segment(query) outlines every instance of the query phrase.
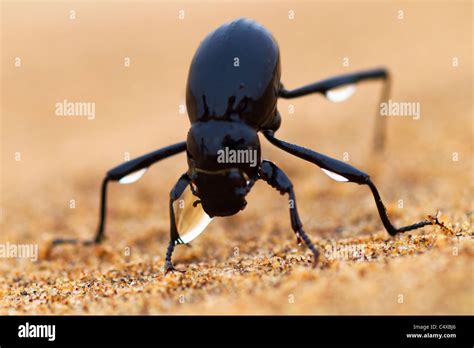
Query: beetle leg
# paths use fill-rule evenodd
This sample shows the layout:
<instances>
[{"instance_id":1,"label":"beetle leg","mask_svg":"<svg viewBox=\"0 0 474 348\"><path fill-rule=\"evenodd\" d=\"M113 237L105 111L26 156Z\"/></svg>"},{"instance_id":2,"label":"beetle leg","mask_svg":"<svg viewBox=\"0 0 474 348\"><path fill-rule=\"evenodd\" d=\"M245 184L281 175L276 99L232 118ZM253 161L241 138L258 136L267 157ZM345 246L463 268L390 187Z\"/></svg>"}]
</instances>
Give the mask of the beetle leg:
<instances>
[{"instance_id":1,"label":"beetle leg","mask_svg":"<svg viewBox=\"0 0 474 348\"><path fill-rule=\"evenodd\" d=\"M292 183L285 173L272 162L265 160L262 162L259 174L261 178L271 186L278 190L282 194L289 194L289 200L290 216L292 228L299 240L302 239L313 254L314 258L313 267L316 267L317 263L318 263L319 253L317 249L306 234L304 230L297 211L295 194Z\"/></svg>"},{"instance_id":2,"label":"beetle leg","mask_svg":"<svg viewBox=\"0 0 474 348\"><path fill-rule=\"evenodd\" d=\"M427 225L432 225L433 222L426 220L413 224L399 228L394 227L390 221L387 214L386 209L383 203L376 187L369 177L369 175L346 163L329 157L309 149L277 139L273 136L273 132L269 131L262 132L268 140L274 145L287 152L293 155L315 164L325 171L329 176L338 181L355 182L353 183L368 185L373 195L380 217L385 228L390 235L394 235L401 232L405 232L423 227Z\"/></svg>"},{"instance_id":3,"label":"beetle leg","mask_svg":"<svg viewBox=\"0 0 474 348\"><path fill-rule=\"evenodd\" d=\"M186 142L181 142L160 149L126 162L108 171L102 183L101 193L100 216L97 232L95 238L91 240L80 241L76 239L57 239L53 241L53 245L64 244L76 244L80 243L86 245L98 244L104 239L104 235L106 215L107 191L107 186L110 181L120 181L127 177L131 179L122 183L130 183L139 179L140 176L136 176L134 180L130 177L136 173L140 175L139 172L144 170L151 165L161 160L186 150Z\"/></svg>"},{"instance_id":4,"label":"beetle leg","mask_svg":"<svg viewBox=\"0 0 474 348\"><path fill-rule=\"evenodd\" d=\"M166 274L170 271L177 271L184 272L184 271L174 268L171 258L174 249L177 244L183 244L178 233L176 223L173 205L174 202L179 199L188 185L192 182L187 172L180 177L175 185L172 189L170 193L169 209L170 217L170 241L166 253L164 270Z\"/></svg>"},{"instance_id":5,"label":"beetle leg","mask_svg":"<svg viewBox=\"0 0 474 348\"><path fill-rule=\"evenodd\" d=\"M384 84L378 108L382 102L387 101L390 93L390 76L388 71L382 67L377 69L368 70L346 74L329 78L298 88L291 90L284 89L282 84L279 92L279 96L286 99L294 98L314 93L321 93L331 99L330 91L339 87L348 86L361 81L378 79L376 80L383 80ZM382 122L382 118L378 117L375 124L374 151L382 151L385 143L385 122Z\"/></svg>"}]
</instances>

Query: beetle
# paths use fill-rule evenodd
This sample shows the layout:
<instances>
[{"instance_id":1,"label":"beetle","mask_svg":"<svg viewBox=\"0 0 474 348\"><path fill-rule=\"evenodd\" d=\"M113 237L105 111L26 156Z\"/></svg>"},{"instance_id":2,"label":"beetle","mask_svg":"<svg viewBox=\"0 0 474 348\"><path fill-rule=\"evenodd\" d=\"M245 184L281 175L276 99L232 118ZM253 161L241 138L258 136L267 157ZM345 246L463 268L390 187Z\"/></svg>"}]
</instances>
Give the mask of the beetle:
<instances>
[{"instance_id":1,"label":"beetle","mask_svg":"<svg viewBox=\"0 0 474 348\"><path fill-rule=\"evenodd\" d=\"M390 221L378 190L368 174L346 163L304 147L278 139L274 136L281 124L281 116L277 107L278 98L291 99L315 93L321 94L332 101L343 101L352 94L355 84L367 80L377 80L383 82L382 101L388 98L390 87L390 76L386 69L378 68L332 77L292 90L287 90L280 81L281 73L279 47L271 33L253 20L241 18L222 25L212 32L202 41L194 55L189 69L186 92L186 106L191 125L186 140L160 149L126 162L108 171L102 183L99 227L95 239L81 242L87 245L99 243L104 239L107 187L110 182L131 183L139 179L151 164L186 151L188 169L179 178L170 193L169 203L170 225L170 239L165 258L165 272L175 270L172 261L172 254L176 245L188 243L202 232L213 217L231 216L244 209L247 203L245 198L257 180L262 180L289 198L291 226L299 242L303 241L313 254L313 265L317 265L319 252L305 232L297 211L295 192L291 180L275 163L261 159L260 133L273 145L297 157L315 164L334 180L341 182L350 182L369 186L383 225L390 235L417 229L434 222L425 220L397 229ZM385 126L379 116L376 122L374 151L383 150L385 135ZM52 244L77 243L75 239L57 239ZM184 207L177 207L177 201L183 203ZM254 154L254 161L247 160Z\"/></svg>"}]
</instances>

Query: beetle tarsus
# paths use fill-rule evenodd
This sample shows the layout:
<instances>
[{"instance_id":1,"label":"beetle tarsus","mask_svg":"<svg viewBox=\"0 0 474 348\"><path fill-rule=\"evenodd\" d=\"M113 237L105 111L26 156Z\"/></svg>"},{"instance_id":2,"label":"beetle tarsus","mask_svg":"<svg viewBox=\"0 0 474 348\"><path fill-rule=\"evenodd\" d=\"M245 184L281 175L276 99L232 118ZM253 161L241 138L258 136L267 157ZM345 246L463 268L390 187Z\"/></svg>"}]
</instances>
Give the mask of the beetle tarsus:
<instances>
[{"instance_id":1,"label":"beetle tarsus","mask_svg":"<svg viewBox=\"0 0 474 348\"><path fill-rule=\"evenodd\" d=\"M170 242L167 249L165 260L164 271L166 275L170 272L175 271L183 273L187 272L184 270L175 268L173 264L171 259L175 246L175 240L170 240Z\"/></svg>"},{"instance_id":2,"label":"beetle tarsus","mask_svg":"<svg viewBox=\"0 0 474 348\"><path fill-rule=\"evenodd\" d=\"M317 267L319 260L319 252L317 249L306 234L302 228L298 231L298 232L302 239L313 254L313 260L312 267L315 268Z\"/></svg>"},{"instance_id":3,"label":"beetle tarsus","mask_svg":"<svg viewBox=\"0 0 474 348\"><path fill-rule=\"evenodd\" d=\"M78 244L79 242L79 240L75 239L56 239L52 241L52 245L54 246L64 244Z\"/></svg>"},{"instance_id":4,"label":"beetle tarsus","mask_svg":"<svg viewBox=\"0 0 474 348\"><path fill-rule=\"evenodd\" d=\"M175 268L173 264L170 262L166 261L165 264L164 269L164 273L167 274L171 272L187 273L186 272L186 270L182 269Z\"/></svg>"},{"instance_id":5,"label":"beetle tarsus","mask_svg":"<svg viewBox=\"0 0 474 348\"><path fill-rule=\"evenodd\" d=\"M394 227L390 221L388 217L386 209L375 185L368 177L366 183L370 188L374 198L377 208L380 217L385 228L390 235L393 236L397 234L406 232L421 228L425 226L434 224L431 221L425 220L409 225L398 228Z\"/></svg>"},{"instance_id":6,"label":"beetle tarsus","mask_svg":"<svg viewBox=\"0 0 474 348\"><path fill-rule=\"evenodd\" d=\"M52 246L64 245L68 244L69 245L76 245L81 244L79 245L88 246L97 245L100 243L95 240L88 240L68 239L56 239L51 242L52 244Z\"/></svg>"},{"instance_id":7,"label":"beetle tarsus","mask_svg":"<svg viewBox=\"0 0 474 348\"><path fill-rule=\"evenodd\" d=\"M428 225L432 225L434 224L430 221L424 220L423 221L402 227L399 228L395 230L393 234L391 232L391 235L396 235L394 234L402 233L410 231L421 228Z\"/></svg>"},{"instance_id":8,"label":"beetle tarsus","mask_svg":"<svg viewBox=\"0 0 474 348\"><path fill-rule=\"evenodd\" d=\"M430 223L433 225L439 226L442 230L450 234L456 234L456 232L451 228L447 226L446 225L445 223L439 220L441 213L439 210L434 216L432 215L428 215L427 217Z\"/></svg>"}]
</instances>

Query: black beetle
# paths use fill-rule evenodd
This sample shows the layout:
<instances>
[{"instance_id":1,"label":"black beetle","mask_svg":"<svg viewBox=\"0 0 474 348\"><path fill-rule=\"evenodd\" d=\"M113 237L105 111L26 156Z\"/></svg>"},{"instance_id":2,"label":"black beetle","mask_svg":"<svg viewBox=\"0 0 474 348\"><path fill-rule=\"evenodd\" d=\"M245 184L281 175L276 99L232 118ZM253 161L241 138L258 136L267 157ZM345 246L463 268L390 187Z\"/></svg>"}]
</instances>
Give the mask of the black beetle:
<instances>
[{"instance_id":1,"label":"black beetle","mask_svg":"<svg viewBox=\"0 0 474 348\"><path fill-rule=\"evenodd\" d=\"M304 231L298 215L293 186L286 174L272 162L262 159L258 131L262 133L269 142L287 152L317 165L332 178L338 181L368 185L373 195L382 223L390 235L417 229L433 223L427 220L396 229L390 222L379 194L369 175L348 164L303 147L277 139L273 134L280 128L281 118L277 108L277 98L293 98L319 92L334 101L341 101L350 95L356 82L367 80L380 80L384 82L382 100L387 98L390 86L388 70L380 68L333 77L293 90L286 90L280 81L280 63L279 48L271 33L254 21L247 19L239 19L221 26L207 36L196 51L189 71L186 94L186 104L191 125L186 142L181 142L155 151L124 163L108 171L102 183L100 221L95 239L82 242L88 244L100 243L104 236L107 185L111 181L129 183L138 180L149 166L165 158L186 151L189 169L179 179L171 191L169 204L170 218L170 242L166 254L165 271L174 270L171 257L176 244L186 244L202 232L213 216L232 216L246 207L245 197L257 180L262 179L281 193L289 195L291 225L299 241L303 240L314 256L314 266L318 259L318 251ZM375 150L383 149L384 137L383 122L378 118L376 124ZM74 243L78 240L60 239L53 244ZM176 201L181 199L183 206L176 207Z\"/></svg>"}]
</instances>

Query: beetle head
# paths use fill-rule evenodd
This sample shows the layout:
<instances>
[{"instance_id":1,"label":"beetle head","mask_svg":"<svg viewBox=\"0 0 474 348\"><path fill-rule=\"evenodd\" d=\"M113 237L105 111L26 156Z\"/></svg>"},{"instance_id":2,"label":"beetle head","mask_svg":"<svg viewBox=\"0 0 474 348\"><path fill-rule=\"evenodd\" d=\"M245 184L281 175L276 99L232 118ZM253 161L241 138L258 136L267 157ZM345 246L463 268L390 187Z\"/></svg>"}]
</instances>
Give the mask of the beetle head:
<instances>
[{"instance_id":1,"label":"beetle head","mask_svg":"<svg viewBox=\"0 0 474 348\"><path fill-rule=\"evenodd\" d=\"M188 173L192 180L195 195L199 197L204 210L210 216L227 216L232 215L245 208L246 204L245 197L256 179L260 162L260 146L256 130L240 122L218 121L209 121L194 124L189 131L187 141L187 153L189 169Z\"/></svg>"},{"instance_id":2,"label":"beetle head","mask_svg":"<svg viewBox=\"0 0 474 348\"><path fill-rule=\"evenodd\" d=\"M198 168L195 172L192 185L196 185L193 188L194 193L200 198L200 203L205 211L210 217L219 216L228 216L233 215L244 209L247 203L245 197L249 191L252 184L245 173L237 168L228 169L218 172L204 172Z\"/></svg>"}]
</instances>

